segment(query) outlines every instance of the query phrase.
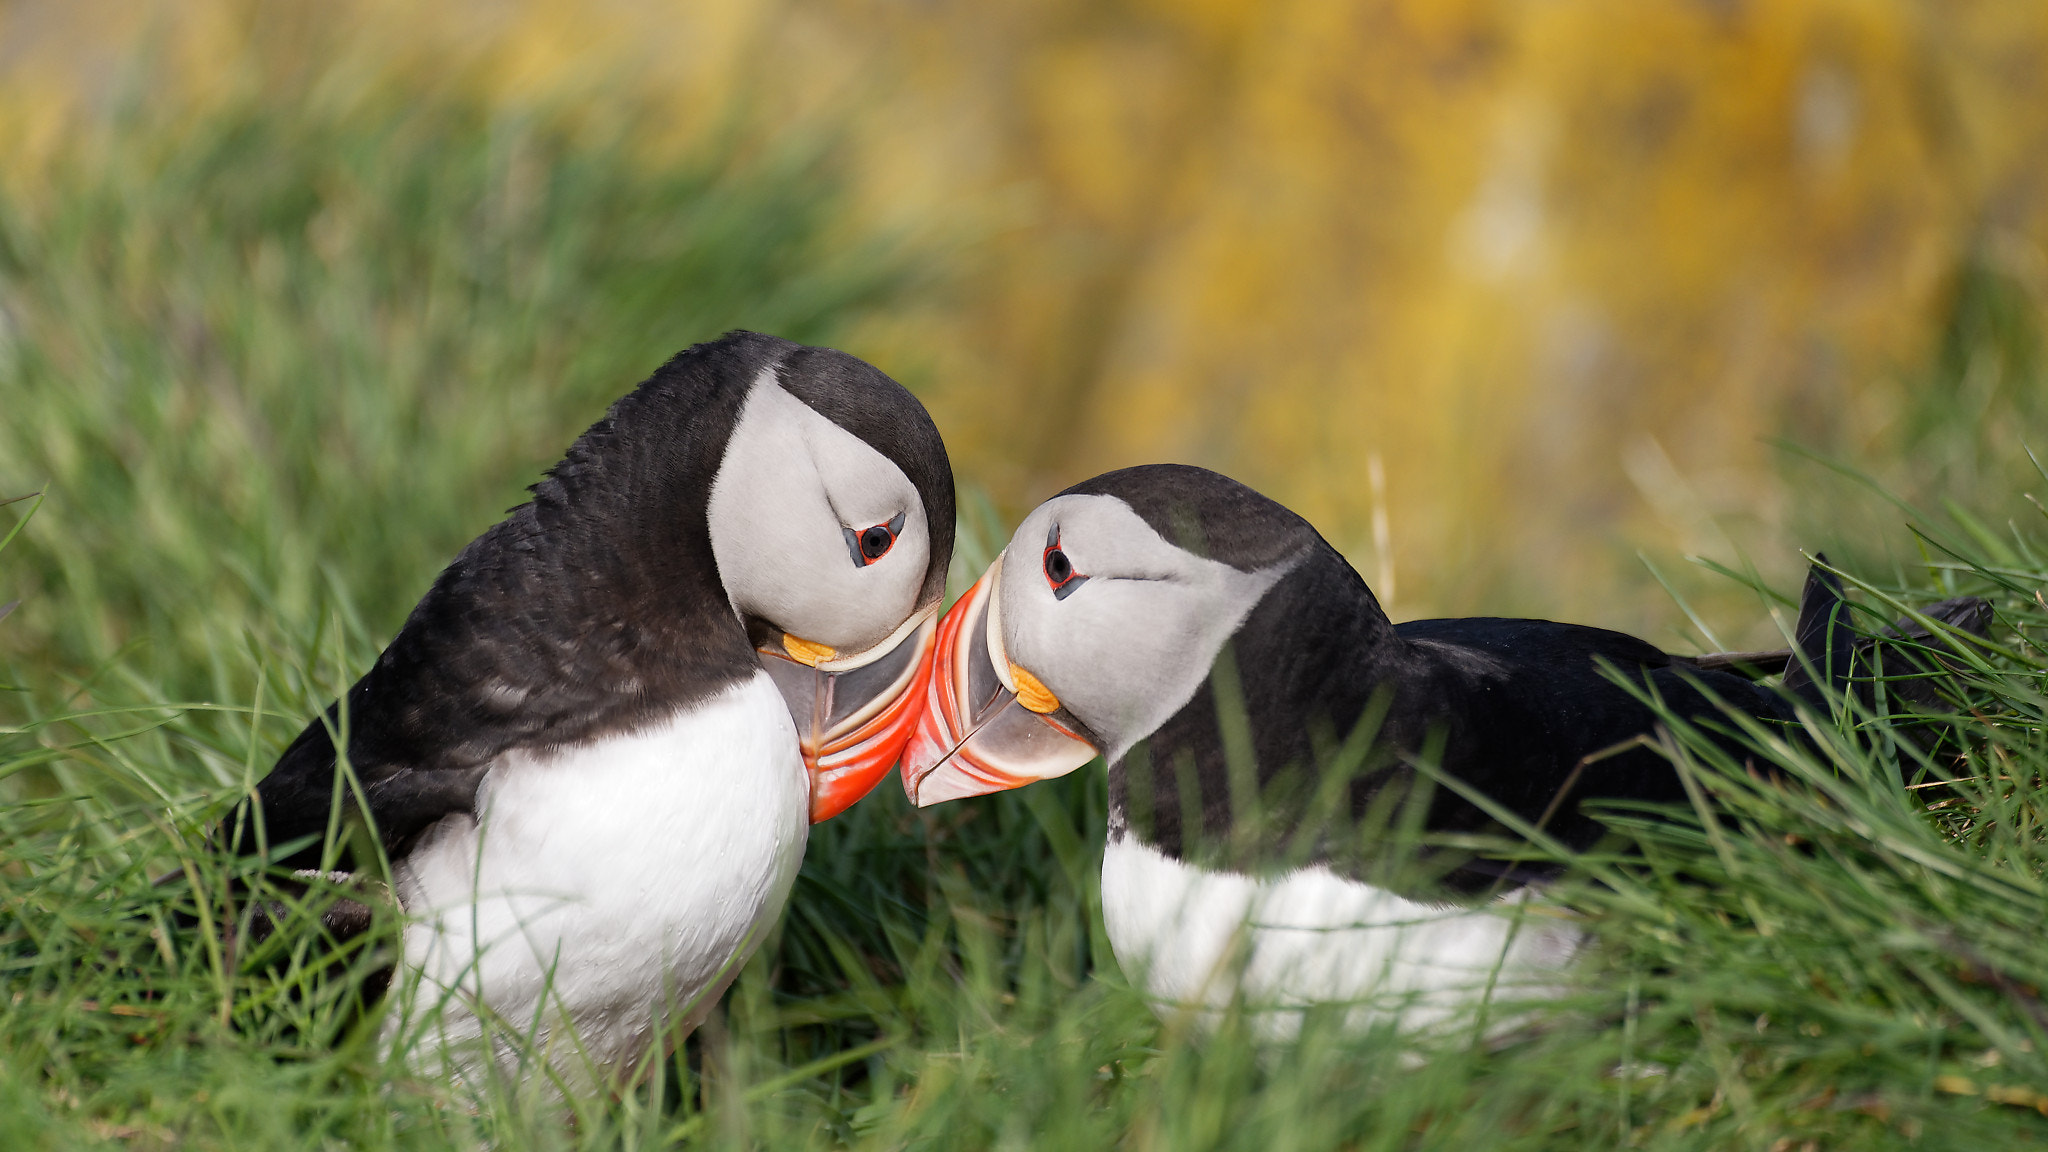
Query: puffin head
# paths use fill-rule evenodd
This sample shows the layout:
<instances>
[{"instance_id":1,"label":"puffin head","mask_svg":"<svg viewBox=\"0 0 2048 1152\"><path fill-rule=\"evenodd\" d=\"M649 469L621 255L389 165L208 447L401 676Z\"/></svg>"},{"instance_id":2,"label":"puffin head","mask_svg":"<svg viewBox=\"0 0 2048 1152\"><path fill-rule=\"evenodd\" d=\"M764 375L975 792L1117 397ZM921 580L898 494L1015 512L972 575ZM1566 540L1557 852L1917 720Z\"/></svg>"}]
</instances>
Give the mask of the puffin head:
<instances>
[{"instance_id":1,"label":"puffin head","mask_svg":"<svg viewBox=\"0 0 2048 1152\"><path fill-rule=\"evenodd\" d=\"M1309 562L1339 557L1302 518L1240 483L1206 470L1182 465L1151 465L1111 472L1074 486L1031 511L988 571L944 618L923 715L902 763L905 789L919 806L1015 787L1071 772L1100 753L1113 763L1184 709L1208 681L1219 654L1282 580Z\"/></svg>"},{"instance_id":2,"label":"puffin head","mask_svg":"<svg viewBox=\"0 0 2048 1152\"><path fill-rule=\"evenodd\" d=\"M754 336L740 402L710 488L706 520L718 578L756 653L789 704L812 783L811 819L825 820L858 800L893 766L911 734L927 678L954 533L954 490L948 457L935 425L916 397L877 369L845 353Z\"/></svg>"}]
</instances>

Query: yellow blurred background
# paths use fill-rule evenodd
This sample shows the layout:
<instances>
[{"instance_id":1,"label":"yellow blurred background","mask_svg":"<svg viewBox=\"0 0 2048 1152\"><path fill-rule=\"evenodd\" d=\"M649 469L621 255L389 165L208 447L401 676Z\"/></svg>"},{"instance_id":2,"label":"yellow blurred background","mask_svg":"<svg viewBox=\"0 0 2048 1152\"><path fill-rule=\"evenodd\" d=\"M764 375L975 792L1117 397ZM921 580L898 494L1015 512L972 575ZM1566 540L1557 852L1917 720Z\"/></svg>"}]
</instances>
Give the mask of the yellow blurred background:
<instances>
[{"instance_id":1,"label":"yellow blurred background","mask_svg":"<svg viewBox=\"0 0 2048 1152\"><path fill-rule=\"evenodd\" d=\"M934 410L963 481L984 487L1007 515L1100 469L1160 459L1202 464L1234 474L1303 512L1354 561L1399 618L1446 612L1558 614L1674 641L1672 604L1634 559L1641 548L1669 571L1695 552L1792 582L1800 548L1900 522L1897 512L1846 514L1842 481L1776 444L1781 438L1872 472L1910 498L1973 501L1997 522L2027 473L2020 442L2044 411L2033 340L2048 293L2048 5L1997 0L1278 0L1271 4L960 0L467 0L455 3L18 0L0 7L0 136L17 186L151 54L149 100L202 108L224 90L292 69L426 76L506 104L549 102L597 120L622 107L657 108L672 130L643 140L650 165L719 133L839 140L856 181L847 232L896 237L919 253L920 285L842 341L919 390ZM1706 594L1710 612L1755 621L1755 604Z\"/></svg>"}]
</instances>

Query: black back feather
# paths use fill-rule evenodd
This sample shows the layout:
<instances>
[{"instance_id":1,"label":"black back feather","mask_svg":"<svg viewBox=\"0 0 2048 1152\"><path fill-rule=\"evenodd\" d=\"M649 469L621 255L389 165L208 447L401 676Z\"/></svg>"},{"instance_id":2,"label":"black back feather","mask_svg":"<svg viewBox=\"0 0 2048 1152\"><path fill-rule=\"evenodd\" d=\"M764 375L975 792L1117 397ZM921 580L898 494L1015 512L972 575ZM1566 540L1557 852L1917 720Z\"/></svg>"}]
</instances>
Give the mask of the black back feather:
<instances>
[{"instance_id":1,"label":"black back feather","mask_svg":"<svg viewBox=\"0 0 2048 1152\"><path fill-rule=\"evenodd\" d=\"M420 832L448 814L469 810L489 762L513 749L561 747L635 729L755 675L755 655L721 588L708 534L708 493L749 390L763 368L774 365L786 390L895 460L921 492L931 525L934 558L950 555L954 493L944 446L924 409L898 384L854 357L755 333L736 332L677 354L605 413L532 490L533 498L470 543L438 577L370 671L298 736L257 789L258 810L231 817L230 837L244 853L264 844L314 838L282 861L296 868L316 867L334 803L355 811L358 797L337 783L334 733L342 731L366 809L389 853L400 856Z\"/></svg>"},{"instance_id":2,"label":"black back feather","mask_svg":"<svg viewBox=\"0 0 2048 1152\"><path fill-rule=\"evenodd\" d=\"M1652 644L1614 631L1541 620L1474 618L1390 623L1357 572L1301 518L1229 479L1191 467L1155 466L1110 473L1068 490L1122 498L1169 541L1196 541L1191 549L1247 570L1292 563L1237 630L1208 679L1187 703L1110 768L1112 835L1133 834L1173 858L1250 873L1317 864L1422 898L1491 890L1547 871L1483 858L1468 850L1437 851L1391 834L1392 824L1413 797L1416 833L1438 845L1481 835L1516 839L1482 807L1414 767L1417 756L1436 747L1438 770L1573 849L1590 848L1606 831L1581 805L1590 800L1677 802L1686 794L1670 763L1642 742L1656 732L1655 712L1609 675L1615 672L1685 715L1719 720L1720 702L1761 717L1790 719L1784 696L1738 675L1680 664ZM1381 708L1371 750L1335 780L1336 751L1375 708Z\"/></svg>"}]
</instances>

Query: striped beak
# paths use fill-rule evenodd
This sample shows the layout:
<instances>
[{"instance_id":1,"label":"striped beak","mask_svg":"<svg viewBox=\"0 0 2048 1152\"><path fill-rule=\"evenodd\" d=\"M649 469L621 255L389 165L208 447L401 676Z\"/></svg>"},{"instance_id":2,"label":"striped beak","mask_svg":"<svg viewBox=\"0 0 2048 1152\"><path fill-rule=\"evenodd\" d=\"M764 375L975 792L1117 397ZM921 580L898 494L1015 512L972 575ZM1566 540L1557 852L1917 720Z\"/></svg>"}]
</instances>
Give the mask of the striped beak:
<instances>
[{"instance_id":1,"label":"striped beak","mask_svg":"<svg viewBox=\"0 0 2048 1152\"><path fill-rule=\"evenodd\" d=\"M836 816L869 792L898 760L914 731L930 674L938 616L936 605L910 618L886 640L861 653L841 657L833 649L784 634L758 646L757 657L788 703L798 732L803 759L811 780L810 818L813 824Z\"/></svg>"},{"instance_id":2,"label":"striped beak","mask_svg":"<svg viewBox=\"0 0 2048 1152\"><path fill-rule=\"evenodd\" d=\"M1098 755L1084 728L1032 674L1010 663L1004 653L998 605L1002 556L946 615L938 630L936 659L925 689L923 709L903 757L901 775L907 795L919 807L1017 787L1074 771Z\"/></svg>"}]
</instances>

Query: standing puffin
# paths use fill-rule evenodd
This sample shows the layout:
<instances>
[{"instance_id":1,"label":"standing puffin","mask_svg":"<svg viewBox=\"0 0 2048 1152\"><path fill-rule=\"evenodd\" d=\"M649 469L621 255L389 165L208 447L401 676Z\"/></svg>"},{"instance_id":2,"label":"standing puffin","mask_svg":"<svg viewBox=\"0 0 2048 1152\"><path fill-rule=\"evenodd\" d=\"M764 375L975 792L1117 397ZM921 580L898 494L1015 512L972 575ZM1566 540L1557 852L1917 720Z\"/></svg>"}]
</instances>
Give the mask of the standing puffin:
<instances>
[{"instance_id":1,"label":"standing puffin","mask_svg":"<svg viewBox=\"0 0 2048 1152\"><path fill-rule=\"evenodd\" d=\"M956 521L951 466L934 422L910 392L852 355L740 331L674 356L578 439L522 506L468 545L437 579L372 669L288 747L231 829L237 846L302 870L327 866L329 824L366 816L392 863L396 890L412 922L404 930L403 959L426 1049L442 1049L458 1067L479 1067L486 1019L501 1033L533 1033L560 1072L626 1080L662 1037L678 1037L700 1020L779 914L799 866L809 827L862 797L898 759L922 700ZM353 781L337 774L334 733L344 733Z\"/></svg>"},{"instance_id":2,"label":"standing puffin","mask_svg":"<svg viewBox=\"0 0 2048 1152\"><path fill-rule=\"evenodd\" d=\"M903 784L920 807L1070 773L1100 753L1109 763L1109 821L1102 877L1102 916L1119 963L1157 1001L1214 1010L1240 994L1269 1031L1287 1032L1308 1004L1350 1004L1347 1019L1424 1027L1491 991L1527 996L1552 986L1583 938L1570 921L1532 899L1555 870L1476 847L1505 831L1482 807L1412 766L1418 757L1572 849L1589 849L1604 833L1581 801L1680 802L1685 792L1669 762L1632 740L1653 732L1655 714L1602 668L1647 685L1680 714L1720 716L1709 697L1759 717L1790 719L1787 697L1736 674L1701 667L1620 632L1537 620L1478 618L1390 623L1361 577L1303 518L1235 481L1195 467L1158 465L1119 470L1073 486L1028 514L1002 555L943 620L924 714L903 760ZM1810 579L1800 649L1823 667L1847 668L1847 627L1829 628L1840 585Z\"/></svg>"}]
</instances>

